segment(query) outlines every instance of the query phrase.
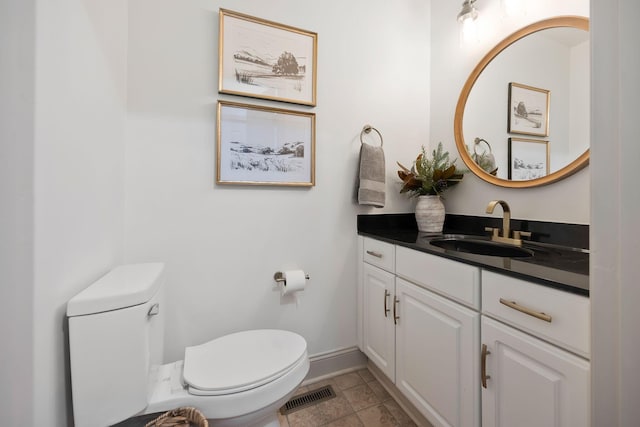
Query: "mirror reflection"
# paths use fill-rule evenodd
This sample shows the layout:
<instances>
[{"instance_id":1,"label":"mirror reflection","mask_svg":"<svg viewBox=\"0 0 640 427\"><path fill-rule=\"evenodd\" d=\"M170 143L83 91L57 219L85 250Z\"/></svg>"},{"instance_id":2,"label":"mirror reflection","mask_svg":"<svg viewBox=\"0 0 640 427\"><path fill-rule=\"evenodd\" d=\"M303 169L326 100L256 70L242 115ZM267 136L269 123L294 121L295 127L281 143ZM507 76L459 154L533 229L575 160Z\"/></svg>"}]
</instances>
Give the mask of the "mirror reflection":
<instances>
[{"instance_id":1,"label":"mirror reflection","mask_svg":"<svg viewBox=\"0 0 640 427\"><path fill-rule=\"evenodd\" d=\"M461 94L456 113L456 142L462 158L472 171L482 178L497 185L519 187L547 184L575 172L588 163L590 92L588 19L572 17L551 19L534 24L509 37L487 54L473 72Z\"/></svg>"}]
</instances>

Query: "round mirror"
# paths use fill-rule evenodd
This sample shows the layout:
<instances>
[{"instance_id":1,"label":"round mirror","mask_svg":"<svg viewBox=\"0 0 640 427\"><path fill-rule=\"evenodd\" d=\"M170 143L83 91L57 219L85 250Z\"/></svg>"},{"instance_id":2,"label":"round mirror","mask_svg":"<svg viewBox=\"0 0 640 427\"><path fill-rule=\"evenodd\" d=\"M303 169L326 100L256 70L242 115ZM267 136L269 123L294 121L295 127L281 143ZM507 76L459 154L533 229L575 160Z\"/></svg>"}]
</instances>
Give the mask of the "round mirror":
<instances>
[{"instance_id":1,"label":"round mirror","mask_svg":"<svg viewBox=\"0 0 640 427\"><path fill-rule=\"evenodd\" d=\"M454 121L454 136L460 156L471 171L483 180L500 186L517 188L545 185L569 176L587 165L589 160L589 84L589 23L588 18L569 16L548 19L529 25L506 38L485 55L472 72L464 85L457 104Z\"/></svg>"}]
</instances>

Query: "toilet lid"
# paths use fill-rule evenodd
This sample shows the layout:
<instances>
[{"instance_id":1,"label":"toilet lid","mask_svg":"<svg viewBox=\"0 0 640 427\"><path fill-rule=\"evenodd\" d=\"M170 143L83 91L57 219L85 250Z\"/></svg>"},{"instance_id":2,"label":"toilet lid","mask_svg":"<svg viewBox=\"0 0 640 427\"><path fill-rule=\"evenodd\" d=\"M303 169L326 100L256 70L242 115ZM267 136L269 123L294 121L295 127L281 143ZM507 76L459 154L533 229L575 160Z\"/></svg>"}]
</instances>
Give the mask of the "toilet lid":
<instances>
[{"instance_id":1,"label":"toilet lid","mask_svg":"<svg viewBox=\"0 0 640 427\"><path fill-rule=\"evenodd\" d=\"M185 382L192 387L210 394L229 394L254 388L272 381L285 373L301 359L306 356L306 342L304 338L292 332L280 330L250 330L224 336L200 345L185 348L185 353L183 377Z\"/></svg>"}]
</instances>

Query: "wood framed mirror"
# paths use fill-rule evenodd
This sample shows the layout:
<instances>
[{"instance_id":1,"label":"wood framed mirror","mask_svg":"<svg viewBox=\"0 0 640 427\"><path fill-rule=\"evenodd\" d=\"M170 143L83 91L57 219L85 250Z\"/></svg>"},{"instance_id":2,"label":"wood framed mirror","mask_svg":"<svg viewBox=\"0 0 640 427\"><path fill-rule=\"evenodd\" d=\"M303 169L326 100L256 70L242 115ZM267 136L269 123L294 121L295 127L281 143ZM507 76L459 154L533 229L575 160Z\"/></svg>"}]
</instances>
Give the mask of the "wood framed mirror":
<instances>
[{"instance_id":1,"label":"wood framed mirror","mask_svg":"<svg viewBox=\"0 0 640 427\"><path fill-rule=\"evenodd\" d=\"M532 187L550 184L573 174L588 165L589 159L589 18L574 16L561 16L540 21L522 28L501 41L484 56L473 70L464 85L457 103L454 119L454 136L459 154L470 171L485 181L502 187L519 188Z\"/></svg>"}]
</instances>

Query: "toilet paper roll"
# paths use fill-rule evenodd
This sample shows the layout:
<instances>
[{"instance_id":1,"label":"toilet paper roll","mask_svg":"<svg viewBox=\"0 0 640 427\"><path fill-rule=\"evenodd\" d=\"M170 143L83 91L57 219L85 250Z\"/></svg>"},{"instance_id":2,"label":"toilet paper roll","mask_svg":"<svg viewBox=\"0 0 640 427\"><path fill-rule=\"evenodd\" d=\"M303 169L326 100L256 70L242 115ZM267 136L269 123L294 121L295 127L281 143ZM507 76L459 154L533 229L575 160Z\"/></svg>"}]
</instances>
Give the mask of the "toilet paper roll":
<instances>
[{"instance_id":1,"label":"toilet paper roll","mask_svg":"<svg viewBox=\"0 0 640 427\"><path fill-rule=\"evenodd\" d=\"M284 280L281 285L281 295L286 295L295 292L304 290L306 285L306 274L301 270L291 270L283 272Z\"/></svg>"}]
</instances>

